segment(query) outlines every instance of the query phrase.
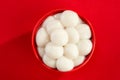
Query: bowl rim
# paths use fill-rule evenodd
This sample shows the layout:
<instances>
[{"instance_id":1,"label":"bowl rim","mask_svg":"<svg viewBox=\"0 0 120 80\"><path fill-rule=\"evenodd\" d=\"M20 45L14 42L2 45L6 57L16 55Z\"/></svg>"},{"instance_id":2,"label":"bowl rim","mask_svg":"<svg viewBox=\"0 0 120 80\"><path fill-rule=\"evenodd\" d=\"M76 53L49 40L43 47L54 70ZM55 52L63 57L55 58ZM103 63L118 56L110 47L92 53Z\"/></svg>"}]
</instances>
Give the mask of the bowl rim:
<instances>
[{"instance_id":1,"label":"bowl rim","mask_svg":"<svg viewBox=\"0 0 120 80\"><path fill-rule=\"evenodd\" d=\"M80 69L88 63L92 56L94 52L95 48L96 41L95 34L93 27L93 26L89 20L85 17L80 14L81 13L77 11L72 9L54 9L56 10L52 10L48 12L39 19L35 25L35 26L32 33L32 46L34 53L34 54L41 65L41 69L42 68L47 71L50 71L60 73L65 73L72 72L76 71ZM65 72L57 71L59 70L51 68L44 64L40 56L39 57L39 53L37 51L37 47L36 49L37 46L35 42L35 37L37 32L40 27L41 29L41 26L40 26L43 22L48 16L53 15L57 13L59 13L65 11L66 10L71 10L77 13L80 18L87 24L88 24L91 30L92 35L91 39L93 46L92 44L92 49L90 53L88 54L86 59L83 63L78 66L74 67L72 70Z\"/></svg>"}]
</instances>

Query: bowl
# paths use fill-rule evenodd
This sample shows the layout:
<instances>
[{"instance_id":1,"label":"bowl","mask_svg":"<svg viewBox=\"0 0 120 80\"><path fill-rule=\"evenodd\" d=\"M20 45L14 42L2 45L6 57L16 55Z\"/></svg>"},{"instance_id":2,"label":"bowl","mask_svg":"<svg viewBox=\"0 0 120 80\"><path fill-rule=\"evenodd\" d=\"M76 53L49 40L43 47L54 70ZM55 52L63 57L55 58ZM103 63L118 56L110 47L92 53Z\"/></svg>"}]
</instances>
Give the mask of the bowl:
<instances>
[{"instance_id":1,"label":"bowl","mask_svg":"<svg viewBox=\"0 0 120 80\"><path fill-rule=\"evenodd\" d=\"M66 72L61 72L56 69L51 68L44 64L41 57L40 58L38 51L37 50L36 39L35 41L36 34L38 30L38 28L39 30L41 26L44 21L48 16L53 15L64 11L67 9L55 9L57 10L53 10L47 13L42 17L39 19L34 28L32 35L32 46L34 53L34 54L39 62L40 66L43 70L48 71L52 73L57 73L55 72L60 73L64 73ZM92 41L93 46L91 52L90 52L88 56L87 54L85 61L80 65L76 67L73 67L75 68L70 71L68 71L69 73L72 72L79 70L85 65L86 65L91 58L94 52L95 46L95 41L96 43L95 37L95 33L93 29L93 27L89 20L80 14L78 11L73 10L71 11L75 11L84 22L89 25L89 26L91 30L92 36L90 40Z\"/></svg>"}]
</instances>

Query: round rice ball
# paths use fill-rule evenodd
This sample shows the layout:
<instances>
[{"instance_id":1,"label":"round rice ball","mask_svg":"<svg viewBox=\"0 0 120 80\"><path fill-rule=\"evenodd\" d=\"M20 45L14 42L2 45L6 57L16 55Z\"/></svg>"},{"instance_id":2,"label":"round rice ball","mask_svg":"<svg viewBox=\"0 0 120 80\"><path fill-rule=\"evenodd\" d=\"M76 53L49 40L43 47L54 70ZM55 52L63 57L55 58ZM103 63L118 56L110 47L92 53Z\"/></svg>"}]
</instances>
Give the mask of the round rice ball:
<instances>
[{"instance_id":1,"label":"round rice ball","mask_svg":"<svg viewBox=\"0 0 120 80\"><path fill-rule=\"evenodd\" d=\"M46 55L50 57L51 58L56 59L64 55L63 54L64 51L62 46L58 46L53 44L53 43L50 42L46 45L45 50Z\"/></svg>"},{"instance_id":2,"label":"round rice ball","mask_svg":"<svg viewBox=\"0 0 120 80\"><path fill-rule=\"evenodd\" d=\"M85 56L79 56L73 60L74 64L74 66L77 66L83 63L85 59Z\"/></svg>"},{"instance_id":3,"label":"round rice ball","mask_svg":"<svg viewBox=\"0 0 120 80\"><path fill-rule=\"evenodd\" d=\"M67 44L68 42L68 36L67 32L63 29L58 29L60 30L56 30L52 32L50 37L53 44L54 43L56 45L62 46Z\"/></svg>"},{"instance_id":4,"label":"round rice ball","mask_svg":"<svg viewBox=\"0 0 120 80\"><path fill-rule=\"evenodd\" d=\"M41 58L42 58L45 53L45 52L44 48L38 47L37 48L38 52Z\"/></svg>"},{"instance_id":5,"label":"round rice ball","mask_svg":"<svg viewBox=\"0 0 120 80\"><path fill-rule=\"evenodd\" d=\"M52 16L50 16L46 18L42 25L42 27L44 27L45 28L48 23L56 19Z\"/></svg>"},{"instance_id":6,"label":"round rice ball","mask_svg":"<svg viewBox=\"0 0 120 80\"><path fill-rule=\"evenodd\" d=\"M49 41L49 37L45 29L44 28L40 28L37 32L36 37L36 42L37 46L42 47L44 47Z\"/></svg>"},{"instance_id":7,"label":"round rice ball","mask_svg":"<svg viewBox=\"0 0 120 80\"><path fill-rule=\"evenodd\" d=\"M92 42L89 40L80 40L77 44L80 56L81 55L87 55L91 52L92 48Z\"/></svg>"},{"instance_id":8,"label":"round rice ball","mask_svg":"<svg viewBox=\"0 0 120 80\"><path fill-rule=\"evenodd\" d=\"M91 37L91 32L90 27L86 24L80 24L75 27L77 30L79 34L81 40L82 39L90 39Z\"/></svg>"},{"instance_id":9,"label":"round rice ball","mask_svg":"<svg viewBox=\"0 0 120 80\"><path fill-rule=\"evenodd\" d=\"M72 43L77 43L79 40L79 35L78 31L74 28L72 27L70 27L66 29L67 33L68 33L69 41L67 42Z\"/></svg>"},{"instance_id":10,"label":"round rice ball","mask_svg":"<svg viewBox=\"0 0 120 80\"><path fill-rule=\"evenodd\" d=\"M59 71L64 72L72 70L74 68L74 64L73 61L63 56L64 57L60 57L56 62L56 66Z\"/></svg>"},{"instance_id":11,"label":"round rice ball","mask_svg":"<svg viewBox=\"0 0 120 80\"><path fill-rule=\"evenodd\" d=\"M77 46L74 44L68 44L64 46L64 54L67 58L72 59L78 58L76 57L80 54L79 53Z\"/></svg>"},{"instance_id":12,"label":"round rice ball","mask_svg":"<svg viewBox=\"0 0 120 80\"><path fill-rule=\"evenodd\" d=\"M64 11L61 15L60 19L62 23L64 26L65 27L75 27L79 22L79 17L76 12L74 12L70 10L65 10L67 11Z\"/></svg>"},{"instance_id":13,"label":"round rice ball","mask_svg":"<svg viewBox=\"0 0 120 80\"><path fill-rule=\"evenodd\" d=\"M46 24L46 29L48 33L49 34L50 34L55 30L63 29L63 27L59 20L54 20Z\"/></svg>"},{"instance_id":14,"label":"round rice ball","mask_svg":"<svg viewBox=\"0 0 120 80\"><path fill-rule=\"evenodd\" d=\"M46 55L44 55L43 58L43 62L48 66L52 68L56 68L56 60L51 58Z\"/></svg>"}]
</instances>

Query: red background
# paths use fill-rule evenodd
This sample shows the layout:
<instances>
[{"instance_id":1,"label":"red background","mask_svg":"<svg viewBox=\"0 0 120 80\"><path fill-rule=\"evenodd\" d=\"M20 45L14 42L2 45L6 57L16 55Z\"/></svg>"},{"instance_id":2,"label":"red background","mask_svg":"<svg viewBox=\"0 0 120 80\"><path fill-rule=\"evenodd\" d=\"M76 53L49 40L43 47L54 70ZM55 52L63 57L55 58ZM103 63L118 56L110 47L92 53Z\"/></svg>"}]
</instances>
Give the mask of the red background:
<instances>
[{"instance_id":1,"label":"red background","mask_svg":"<svg viewBox=\"0 0 120 80\"><path fill-rule=\"evenodd\" d=\"M118 0L65 0L14 0L3 0L1 1L0 2L0 80L41 80L39 79L48 80L63 80L67 79L72 80L120 80L120 35L119 37L120 31L120 1ZM94 29L96 37L96 47L93 56L89 62L82 68L78 71L73 73L68 73L60 76L56 74L52 74L42 70L40 67L39 63L33 53L33 52L31 44L31 35L34 27L37 21L45 14L50 11L54 9L58 9L59 8L66 8L79 10L81 14L90 20L90 21L94 27Z\"/></svg>"}]
</instances>

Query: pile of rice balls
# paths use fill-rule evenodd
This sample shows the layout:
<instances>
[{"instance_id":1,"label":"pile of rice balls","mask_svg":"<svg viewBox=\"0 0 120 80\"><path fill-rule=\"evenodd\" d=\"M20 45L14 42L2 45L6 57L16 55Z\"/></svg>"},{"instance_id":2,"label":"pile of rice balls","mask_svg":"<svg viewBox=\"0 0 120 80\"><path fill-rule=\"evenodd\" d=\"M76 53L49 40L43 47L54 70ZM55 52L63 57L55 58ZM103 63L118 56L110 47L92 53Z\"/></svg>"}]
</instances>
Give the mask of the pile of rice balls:
<instances>
[{"instance_id":1,"label":"pile of rice balls","mask_svg":"<svg viewBox=\"0 0 120 80\"><path fill-rule=\"evenodd\" d=\"M51 68L57 69L58 71L65 72L72 70L75 67L81 65L84 61L87 55L91 52L92 48L92 43L90 39L92 34L91 35L91 31L89 25L84 22L78 15L76 12L69 10L65 10L64 12L58 13L54 15L48 16L44 21L38 30L36 34L36 41L38 53L40 56L44 64Z\"/></svg>"}]
</instances>

